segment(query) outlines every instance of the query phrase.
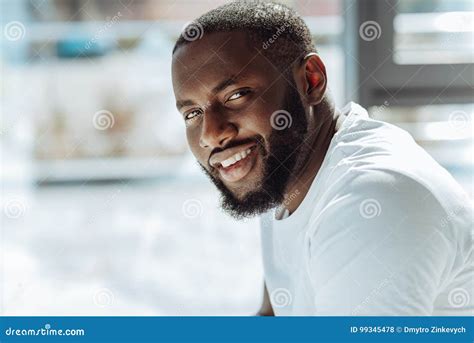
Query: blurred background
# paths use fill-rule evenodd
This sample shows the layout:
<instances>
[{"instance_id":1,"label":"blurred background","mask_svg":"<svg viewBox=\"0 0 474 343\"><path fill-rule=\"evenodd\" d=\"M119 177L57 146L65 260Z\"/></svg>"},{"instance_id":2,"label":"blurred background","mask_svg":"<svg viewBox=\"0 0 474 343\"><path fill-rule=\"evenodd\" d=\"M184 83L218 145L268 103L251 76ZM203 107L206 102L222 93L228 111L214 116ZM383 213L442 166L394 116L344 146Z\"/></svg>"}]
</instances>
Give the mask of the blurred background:
<instances>
[{"instance_id":1,"label":"blurred background","mask_svg":"<svg viewBox=\"0 0 474 343\"><path fill-rule=\"evenodd\" d=\"M257 311L262 297L263 273L260 258L258 219L235 222L219 210L217 190L202 175L186 146L183 121L175 108L170 78L171 49L184 26L200 14L225 2L213 0L0 0L1 39L0 136L1 166L0 313L4 315L248 315ZM471 0L288 0L283 2L294 7L305 18L328 70L329 85L339 107L352 100L368 108L373 117L393 123L410 132L418 142L455 177L472 198L473 194L473 54L474 6Z\"/></svg>"}]
</instances>

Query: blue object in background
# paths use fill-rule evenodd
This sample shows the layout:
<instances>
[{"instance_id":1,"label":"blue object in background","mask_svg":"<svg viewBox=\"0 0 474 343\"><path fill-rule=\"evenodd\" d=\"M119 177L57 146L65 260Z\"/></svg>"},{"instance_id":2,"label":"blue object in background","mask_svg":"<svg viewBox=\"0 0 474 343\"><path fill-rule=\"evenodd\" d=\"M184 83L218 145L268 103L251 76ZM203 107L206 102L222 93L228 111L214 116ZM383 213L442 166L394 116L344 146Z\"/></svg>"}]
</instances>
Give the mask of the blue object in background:
<instances>
[{"instance_id":1,"label":"blue object in background","mask_svg":"<svg viewBox=\"0 0 474 343\"><path fill-rule=\"evenodd\" d=\"M58 41L56 46L57 52L57 56L60 58L71 58L92 57L96 57L105 55L109 51L113 48L113 44L111 42L102 40L95 40L93 37L89 38L70 37L65 39Z\"/></svg>"}]
</instances>

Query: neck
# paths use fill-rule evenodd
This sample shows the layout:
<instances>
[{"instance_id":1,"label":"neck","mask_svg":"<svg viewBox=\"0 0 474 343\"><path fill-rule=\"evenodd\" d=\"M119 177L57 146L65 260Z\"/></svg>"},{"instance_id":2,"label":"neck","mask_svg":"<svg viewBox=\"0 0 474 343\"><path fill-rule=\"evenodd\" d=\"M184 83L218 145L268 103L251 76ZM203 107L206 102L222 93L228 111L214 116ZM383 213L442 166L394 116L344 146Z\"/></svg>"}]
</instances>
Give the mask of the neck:
<instances>
[{"instance_id":1,"label":"neck","mask_svg":"<svg viewBox=\"0 0 474 343\"><path fill-rule=\"evenodd\" d=\"M287 209L291 214L296 210L303 200L307 193L322 164L332 139L335 133L338 129L343 120L343 116L332 107L331 110L320 118L313 118L309 123L310 129L310 133L307 139L309 146L303 154L305 156L299 164L299 170L291 180L285 193L285 200L281 206Z\"/></svg>"}]
</instances>

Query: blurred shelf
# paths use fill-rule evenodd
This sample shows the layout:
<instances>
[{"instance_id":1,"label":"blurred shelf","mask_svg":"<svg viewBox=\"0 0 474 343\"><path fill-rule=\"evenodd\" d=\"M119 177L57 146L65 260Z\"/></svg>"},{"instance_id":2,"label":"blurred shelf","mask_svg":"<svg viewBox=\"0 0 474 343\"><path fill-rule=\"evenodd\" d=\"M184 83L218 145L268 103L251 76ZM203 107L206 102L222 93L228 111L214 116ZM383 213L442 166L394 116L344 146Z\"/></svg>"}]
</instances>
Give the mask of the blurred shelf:
<instances>
[{"instance_id":1,"label":"blurred shelf","mask_svg":"<svg viewBox=\"0 0 474 343\"><path fill-rule=\"evenodd\" d=\"M453 146L446 144L431 144L427 142L417 140L417 143L424 149L440 164L448 170L456 170L463 173L469 173L471 176L474 169L473 148L472 144L464 146Z\"/></svg>"},{"instance_id":2,"label":"blurred shelf","mask_svg":"<svg viewBox=\"0 0 474 343\"><path fill-rule=\"evenodd\" d=\"M415 140L422 147L439 163L448 169L465 170L471 172L474 166L473 156L474 150L474 146L472 126L472 122L468 121L459 123L444 121L418 122L392 122L391 123L407 131Z\"/></svg>"},{"instance_id":3,"label":"blurred shelf","mask_svg":"<svg viewBox=\"0 0 474 343\"><path fill-rule=\"evenodd\" d=\"M459 11L457 12L445 12L411 13L407 13L397 14L394 20L394 27L396 32L401 33L407 33L412 34L416 33L421 34L451 33L466 32L473 32L472 24L471 24L474 17L474 11Z\"/></svg>"},{"instance_id":4,"label":"blurred shelf","mask_svg":"<svg viewBox=\"0 0 474 343\"><path fill-rule=\"evenodd\" d=\"M182 170L184 160L184 156L175 156L173 157L139 158L106 158L63 160L55 160L35 161L33 165L34 175L34 179L38 184L49 183L83 182L86 181L115 181L127 179L145 179L175 175L177 171Z\"/></svg>"},{"instance_id":5,"label":"blurred shelf","mask_svg":"<svg viewBox=\"0 0 474 343\"><path fill-rule=\"evenodd\" d=\"M28 23L28 38L32 41L55 41L60 40L75 34L88 35L92 38L97 39L111 38L118 39L127 39L141 37L155 30L161 31L171 37L176 38L188 22L181 20L119 20L117 21L54 21L44 22L38 21ZM344 27L343 18L339 16L313 16L304 18L312 32L317 32L317 36L328 36L339 35L343 33Z\"/></svg>"},{"instance_id":6,"label":"blurred shelf","mask_svg":"<svg viewBox=\"0 0 474 343\"><path fill-rule=\"evenodd\" d=\"M99 21L73 21L67 22L63 21L49 22L33 22L28 24L29 32L29 39L32 41L54 41L66 38L72 35L88 35L92 38L98 39L111 38L132 38L141 37L151 29L158 29L167 32L179 32L179 30L185 23L170 21L160 21L135 20L131 21L119 21L115 22Z\"/></svg>"},{"instance_id":7,"label":"blurred shelf","mask_svg":"<svg viewBox=\"0 0 474 343\"><path fill-rule=\"evenodd\" d=\"M473 122L468 121L457 123L451 123L448 121L415 122L391 122L393 124L409 132L416 140L429 141L468 141L474 139L473 126Z\"/></svg>"}]
</instances>

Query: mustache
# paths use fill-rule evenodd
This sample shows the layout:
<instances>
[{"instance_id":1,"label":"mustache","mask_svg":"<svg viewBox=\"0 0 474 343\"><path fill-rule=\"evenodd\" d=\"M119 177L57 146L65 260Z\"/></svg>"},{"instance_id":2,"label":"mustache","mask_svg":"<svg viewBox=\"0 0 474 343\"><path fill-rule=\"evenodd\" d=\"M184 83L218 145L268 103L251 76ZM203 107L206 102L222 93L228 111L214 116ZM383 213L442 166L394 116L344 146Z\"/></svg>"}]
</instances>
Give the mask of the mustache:
<instances>
[{"instance_id":1,"label":"mustache","mask_svg":"<svg viewBox=\"0 0 474 343\"><path fill-rule=\"evenodd\" d=\"M211 152L208 159L207 163L210 170L214 169L215 168L211 166L210 161L211 157L216 153L223 151L227 149L246 144L251 143L257 143L260 149L264 147L264 141L262 136L258 135L258 136L251 137L244 139L236 141L232 141L227 144L223 147L221 148L214 148Z\"/></svg>"}]
</instances>

